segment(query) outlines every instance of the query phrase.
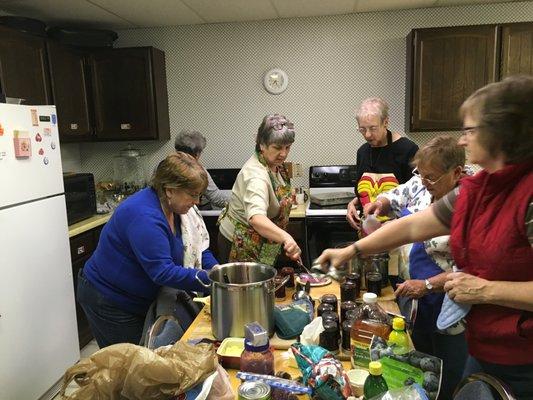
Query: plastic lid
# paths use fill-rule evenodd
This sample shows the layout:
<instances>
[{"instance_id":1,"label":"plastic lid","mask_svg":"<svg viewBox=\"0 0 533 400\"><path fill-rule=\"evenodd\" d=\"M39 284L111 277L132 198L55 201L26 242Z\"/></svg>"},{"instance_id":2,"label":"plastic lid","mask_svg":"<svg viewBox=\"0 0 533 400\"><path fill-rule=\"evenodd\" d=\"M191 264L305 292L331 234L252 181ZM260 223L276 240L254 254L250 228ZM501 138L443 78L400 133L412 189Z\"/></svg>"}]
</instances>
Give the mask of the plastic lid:
<instances>
[{"instance_id":1,"label":"plastic lid","mask_svg":"<svg viewBox=\"0 0 533 400\"><path fill-rule=\"evenodd\" d=\"M245 340L244 345L244 347L246 351L255 352L264 352L268 350L270 346L268 340L267 343L265 345L261 345L257 346L252 344L252 343L247 340Z\"/></svg>"},{"instance_id":2,"label":"plastic lid","mask_svg":"<svg viewBox=\"0 0 533 400\"><path fill-rule=\"evenodd\" d=\"M381 375L382 373L382 364L378 361L373 361L369 363L369 373L372 375Z\"/></svg>"},{"instance_id":3,"label":"plastic lid","mask_svg":"<svg viewBox=\"0 0 533 400\"><path fill-rule=\"evenodd\" d=\"M403 318L398 317L394 317L393 320L393 329L396 330L404 330L405 328L405 322Z\"/></svg>"},{"instance_id":4,"label":"plastic lid","mask_svg":"<svg viewBox=\"0 0 533 400\"><path fill-rule=\"evenodd\" d=\"M376 294L371 292L368 292L363 295L363 301L366 303L377 303L377 296Z\"/></svg>"}]
</instances>

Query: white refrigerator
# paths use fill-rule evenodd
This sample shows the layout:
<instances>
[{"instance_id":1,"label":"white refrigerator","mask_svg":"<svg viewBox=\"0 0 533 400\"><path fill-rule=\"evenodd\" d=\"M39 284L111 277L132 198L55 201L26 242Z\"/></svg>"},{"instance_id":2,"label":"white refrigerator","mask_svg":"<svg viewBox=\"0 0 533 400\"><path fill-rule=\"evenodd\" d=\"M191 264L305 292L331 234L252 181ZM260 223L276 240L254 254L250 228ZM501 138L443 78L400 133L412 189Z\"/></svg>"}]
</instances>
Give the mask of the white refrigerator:
<instances>
[{"instance_id":1,"label":"white refrigerator","mask_svg":"<svg viewBox=\"0 0 533 400\"><path fill-rule=\"evenodd\" d=\"M0 104L0 399L5 400L29 400L38 399L57 383L66 369L76 363L80 357L77 333L74 292L70 256L68 231L56 111L54 106L31 106Z\"/></svg>"}]
</instances>

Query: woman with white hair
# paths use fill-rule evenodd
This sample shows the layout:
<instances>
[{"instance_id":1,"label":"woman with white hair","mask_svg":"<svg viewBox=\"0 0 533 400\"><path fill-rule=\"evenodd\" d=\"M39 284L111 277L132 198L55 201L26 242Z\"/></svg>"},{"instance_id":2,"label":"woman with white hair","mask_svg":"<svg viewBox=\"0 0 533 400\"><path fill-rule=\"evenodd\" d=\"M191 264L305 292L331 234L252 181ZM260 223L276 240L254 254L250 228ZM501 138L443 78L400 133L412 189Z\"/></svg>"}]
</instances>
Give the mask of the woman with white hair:
<instances>
[{"instance_id":1,"label":"woman with white hair","mask_svg":"<svg viewBox=\"0 0 533 400\"><path fill-rule=\"evenodd\" d=\"M282 248L288 258L295 260L300 258L301 250L293 238L286 230L292 203L291 185L284 164L295 138L294 126L285 116L278 114L271 114L264 117L257 134L255 152L244 165L238 175L232 190L231 200L219 218L218 254L220 262L245 261L259 262L273 266Z\"/></svg>"},{"instance_id":2,"label":"woman with white hair","mask_svg":"<svg viewBox=\"0 0 533 400\"><path fill-rule=\"evenodd\" d=\"M204 135L198 131L190 130L182 130L177 136L175 140L175 147L176 151L180 151L189 154L198 160L206 146L207 141ZM207 170L206 169L208 184L203 195L210 204L216 207L223 208L230 199L230 194L223 193L218 187Z\"/></svg>"},{"instance_id":3,"label":"woman with white hair","mask_svg":"<svg viewBox=\"0 0 533 400\"><path fill-rule=\"evenodd\" d=\"M356 160L357 167L356 172L356 198L348 205L347 220L354 229L359 229L359 219L356 207L362 207L371 202L375 201L378 195L408 181L412 176L411 160L418 150L418 146L410 140L396 132L392 132L388 129L389 119L389 106L385 100L376 97L364 99L356 112L356 117L358 125L358 130L366 141L358 150Z\"/></svg>"}]
</instances>

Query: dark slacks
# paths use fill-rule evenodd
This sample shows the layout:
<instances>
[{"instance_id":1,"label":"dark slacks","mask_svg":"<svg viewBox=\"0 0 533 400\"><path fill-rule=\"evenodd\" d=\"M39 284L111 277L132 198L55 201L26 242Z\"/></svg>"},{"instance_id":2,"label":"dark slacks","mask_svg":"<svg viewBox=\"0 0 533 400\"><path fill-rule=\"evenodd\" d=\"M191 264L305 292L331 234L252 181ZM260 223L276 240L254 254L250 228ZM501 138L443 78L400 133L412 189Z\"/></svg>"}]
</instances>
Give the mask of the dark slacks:
<instances>
[{"instance_id":1,"label":"dark slacks","mask_svg":"<svg viewBox=\"0 0 533 400\"><path fill-rule=\"evenodd\" d=\"M126 343L139 344L142 334L146 315L140 315L125 311L119 308L114 304L106 300L94 286L87 280L83 274L83 270L80 270L78 277L77 296L77 300L82 307L87 317L92 332L100 348L106 347L118 343Z\"/></svg>"}]
</instances>

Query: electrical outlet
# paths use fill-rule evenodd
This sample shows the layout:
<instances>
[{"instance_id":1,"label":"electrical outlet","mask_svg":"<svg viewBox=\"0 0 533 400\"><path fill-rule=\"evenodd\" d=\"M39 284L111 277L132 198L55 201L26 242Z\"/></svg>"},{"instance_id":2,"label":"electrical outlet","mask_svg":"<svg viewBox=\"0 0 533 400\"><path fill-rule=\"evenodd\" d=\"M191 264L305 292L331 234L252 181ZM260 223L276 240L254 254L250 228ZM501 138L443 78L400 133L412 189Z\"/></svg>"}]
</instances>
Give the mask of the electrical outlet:
<instances>
[{"instance_id":1,"label":"electrical outlet","mask_svg":"<svg viewBox=\"0 0 533 400\"><path fill-rule=\"evenodd\" d=\"M301 164L299 163L295 163L294 166L294 177L302 177L303 173Z\"/></svg>"}]
</instances>

